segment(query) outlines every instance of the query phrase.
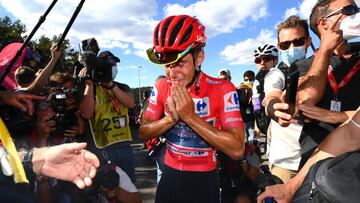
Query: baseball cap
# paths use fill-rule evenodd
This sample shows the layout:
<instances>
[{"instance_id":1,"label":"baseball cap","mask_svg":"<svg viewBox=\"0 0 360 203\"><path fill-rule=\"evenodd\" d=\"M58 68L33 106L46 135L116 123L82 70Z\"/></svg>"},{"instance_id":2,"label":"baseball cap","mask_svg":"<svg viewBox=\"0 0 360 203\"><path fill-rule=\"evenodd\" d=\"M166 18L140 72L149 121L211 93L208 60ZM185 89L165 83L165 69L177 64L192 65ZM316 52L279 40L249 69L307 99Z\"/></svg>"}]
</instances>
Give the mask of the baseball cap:
<instances>
[{"instance_id":1,"label":"baseball cap","mask_svg":"<svg viewBox=\"0 0 360 203\"><path fill-rule=\"evenodd\" d=\"M227 77L231 78L231 75L230 70L226 69L220 69L218 72L218 76L223 75L225 74Z\"/></svg>"},{"instance_id":2,"label":"baseball cap","mask_svg":"<svg viewBox=\"0 0 360 203\"><path fill-rule=\"evenodd\" d=\"M101 58L106 58L110 57L116 61L116 62L120 62L120 59L113 54L109 51L103 51L99 53L98 57Z\"/></svg>"}]
</instances>

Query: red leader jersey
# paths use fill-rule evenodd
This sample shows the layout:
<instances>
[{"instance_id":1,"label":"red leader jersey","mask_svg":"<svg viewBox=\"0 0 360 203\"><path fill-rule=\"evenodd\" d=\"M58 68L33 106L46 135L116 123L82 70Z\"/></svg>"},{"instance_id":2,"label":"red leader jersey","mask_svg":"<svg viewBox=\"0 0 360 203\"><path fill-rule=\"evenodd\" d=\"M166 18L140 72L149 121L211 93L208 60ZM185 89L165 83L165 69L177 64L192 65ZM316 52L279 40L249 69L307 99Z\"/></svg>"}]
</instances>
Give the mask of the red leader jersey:
<instances>
[{"instance_id":1,"label":"red leader jersey","mask_svg":"<svg viewBox=\"0 0 360 203\"><path fill-rule=\"evenodd\" d=\"M189 89L190 94L193 99L195 108L194 110L197 115L211 125L219 129L238 128L243 128L243 124L239 108L239 99L234 85L230 82L211 77L202 72L199 80L194 86ZM216 167L215 149L211 146L195 132L184 122L181 120L176 124L165 134L166 142L166 147L165 164L175 169L182 171L193 171L204 172L214 170ZM161 119L164 114L167 115L170 113L166 107L166 101L170 94L171 81L167 78L163 78L155 83L154 87L149 100L149 105L144 115L147 120L152 121Z\"/></svg>"}]
</instances>

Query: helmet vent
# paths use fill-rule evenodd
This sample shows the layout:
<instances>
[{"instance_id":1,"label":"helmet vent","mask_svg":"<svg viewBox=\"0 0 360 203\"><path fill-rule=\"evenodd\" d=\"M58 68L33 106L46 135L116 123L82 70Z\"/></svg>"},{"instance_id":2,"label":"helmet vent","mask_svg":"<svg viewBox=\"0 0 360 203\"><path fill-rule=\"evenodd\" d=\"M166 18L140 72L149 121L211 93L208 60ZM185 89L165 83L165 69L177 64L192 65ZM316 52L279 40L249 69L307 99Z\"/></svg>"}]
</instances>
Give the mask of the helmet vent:
<instances>
[{"instance_id":1,"label":"helmet vent","mask_svg":"<svg viewBox=\"0 0 360 203\"><path fill-rule=\"evenodd\" d=\"M172 46L174 44L176 37L180 31L187 17L185 16L177 22L172 31L169 39L168 46Z\"/></svg>"},{"instance_id":2,"label":"helmet vent","mask_svg":"<svg viewBox=\"0 0 360 203\"><path fill-rule=\"evenodd\" d=\"M192 33L193 27L193 25L190 25L186 30L180 42L180 45L184 43L189 40L190 37Z\"/></svg>"},{"instance_id":3,"label":"helmet vent","mask_svg":"<svg viewBox=\"0 0 360 203\"><path fill-rule=\"evenodd\" d=\"M169 25L173 19L174 17L170 18L169 17L168 21L166 21L163 27L162 33L162 37L161 40L163 47L165 43L166 34L169 27Z\"/></svg>"}]
</instances>

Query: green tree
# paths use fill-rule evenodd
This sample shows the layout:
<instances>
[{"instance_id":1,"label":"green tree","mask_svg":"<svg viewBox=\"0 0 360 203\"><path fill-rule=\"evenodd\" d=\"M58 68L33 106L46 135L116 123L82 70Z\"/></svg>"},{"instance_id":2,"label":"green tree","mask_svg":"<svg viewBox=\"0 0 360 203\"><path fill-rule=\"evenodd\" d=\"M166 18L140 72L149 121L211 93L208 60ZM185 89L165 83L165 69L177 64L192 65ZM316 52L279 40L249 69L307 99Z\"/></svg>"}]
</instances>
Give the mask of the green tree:
<instances>
[{"instance_id":1,"label":"green tree","mask_svg":"<svg viewBox=\"0 0 360 203\"><path fill-rule=\"evenodd\" d=\"M22 35L26 32L26 26L19 21L21 20L18 20L14 22L13 23L9 16L5 16L4 18L0 18L0 48L1 48L5 45L10 42L16 41L23 42L25 36Z\"/></svg>"}]
</instances>

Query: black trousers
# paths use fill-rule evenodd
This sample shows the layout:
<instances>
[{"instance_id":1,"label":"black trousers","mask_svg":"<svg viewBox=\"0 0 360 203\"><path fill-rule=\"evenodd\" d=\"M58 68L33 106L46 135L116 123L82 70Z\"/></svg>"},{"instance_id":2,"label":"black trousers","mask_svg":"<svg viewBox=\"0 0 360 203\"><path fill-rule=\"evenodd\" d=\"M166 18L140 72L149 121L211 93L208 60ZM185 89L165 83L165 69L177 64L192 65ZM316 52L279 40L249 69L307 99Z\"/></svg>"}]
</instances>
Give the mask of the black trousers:
<instances>
[{"instance_id":1,"label":"black trousers","mask_svg":"<svg viewBox=\"0 0 360 203\"><path fill-rule=\"evenodd\" d=\"M158 185L155 202L158 203L220 203L219 191L219 187L218 176L216 171L204 172L199 172L179 171L169 167L165 165L165 168L162 174L161 179Z\"/></svg>"}]
</instances>

